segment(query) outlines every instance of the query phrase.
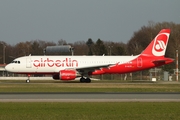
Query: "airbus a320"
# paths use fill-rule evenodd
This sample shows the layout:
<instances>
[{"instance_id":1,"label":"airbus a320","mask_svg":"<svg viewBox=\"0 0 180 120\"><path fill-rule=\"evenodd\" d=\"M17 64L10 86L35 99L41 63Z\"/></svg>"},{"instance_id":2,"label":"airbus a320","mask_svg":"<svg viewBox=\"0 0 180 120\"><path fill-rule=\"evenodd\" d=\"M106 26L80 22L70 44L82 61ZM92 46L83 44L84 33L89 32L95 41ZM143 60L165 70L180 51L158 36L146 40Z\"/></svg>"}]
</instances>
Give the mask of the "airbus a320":
<instances>
[{"instance_id":1,"label":"airbus a320","mask_svg":"<svg viewBox=\"0 0 180 120\"><path fill-rule=\"evenodd\" d=\"M88 83L91 82L90 76L92 75L111 74L118 74L129 73L148 69L164 65L169 64L173 62L173 59L164 57L168 42L170 33L170 29L162 29L158 34L141 54L134 56L26 56L17 58L5 67L6 70L10 72L21 74L26 74L29 76L32 74L51 74L53 78L53 79L66 81L73 80L78 77L80 77L80 82L84 82ZM31 81L30 80L30 77L28 77L27 82Z\"/></svg>"}]
</instances>

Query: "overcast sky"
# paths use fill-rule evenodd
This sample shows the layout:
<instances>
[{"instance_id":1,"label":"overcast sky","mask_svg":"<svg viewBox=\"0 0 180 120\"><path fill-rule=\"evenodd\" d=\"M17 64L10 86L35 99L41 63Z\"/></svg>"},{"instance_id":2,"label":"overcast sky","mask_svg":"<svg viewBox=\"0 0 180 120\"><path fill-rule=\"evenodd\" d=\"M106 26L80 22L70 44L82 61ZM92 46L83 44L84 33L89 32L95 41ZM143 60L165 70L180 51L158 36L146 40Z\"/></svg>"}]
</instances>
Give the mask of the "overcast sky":
<instances>
[{"instance_id":1,"label":"overcast sky","mask_svg":"<svg viewBox=\"0 0 180 120\"><path fill-rule=\"evenodd\" d=\"M38 40L52 41L56 43L61 39L65 40L69 43L73 43L76 41L87 41L89 37L95 42L99 37L101 40L117 42L121 41L125 43L131 38L134 32L139 30L143 25L148 25L148 21L161 22L165 21L168 22L180 23L180 0L0 0L0 41L4 41L9 44L16 44L20 42L35 40L40 39Z\"/></svg>"}]
</instances>

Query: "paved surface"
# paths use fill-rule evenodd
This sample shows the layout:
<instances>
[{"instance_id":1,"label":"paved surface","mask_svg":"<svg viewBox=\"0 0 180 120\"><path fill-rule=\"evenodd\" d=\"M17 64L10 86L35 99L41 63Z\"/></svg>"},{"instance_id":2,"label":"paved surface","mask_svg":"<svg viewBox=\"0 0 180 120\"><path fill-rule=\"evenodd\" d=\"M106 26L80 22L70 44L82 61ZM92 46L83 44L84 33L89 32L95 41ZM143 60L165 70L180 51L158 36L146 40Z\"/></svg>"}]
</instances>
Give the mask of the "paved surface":
<instances>
[{"instance_id":1,"label":"paved surface","mask_svg":"<svg viewBox=\"0 0 180 120\"><path fill-rule=\"evenodd\" d=\"M180 102L180 93L0 93L0 102Z\"/></svg>"}]
</instances>

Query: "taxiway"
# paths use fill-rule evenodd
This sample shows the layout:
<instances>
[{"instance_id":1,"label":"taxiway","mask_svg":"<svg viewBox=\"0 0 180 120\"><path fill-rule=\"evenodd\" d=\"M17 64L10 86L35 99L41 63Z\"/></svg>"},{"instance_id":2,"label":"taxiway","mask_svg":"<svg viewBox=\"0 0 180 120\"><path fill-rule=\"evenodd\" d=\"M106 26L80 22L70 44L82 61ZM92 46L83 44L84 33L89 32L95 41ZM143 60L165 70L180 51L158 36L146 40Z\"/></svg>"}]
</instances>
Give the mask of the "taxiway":
<instances>
[{"instance_id":1,"label":"taxiway","mask_svg":"<svg viewBox=\"0 0 180 120\"><path fill-rule=\"evenodd\" d=\"M85 92L81 93L0 93L0 102L180 102L180 93L88 93L90 92L84 93Z\"/></svg>"}]
</instances>

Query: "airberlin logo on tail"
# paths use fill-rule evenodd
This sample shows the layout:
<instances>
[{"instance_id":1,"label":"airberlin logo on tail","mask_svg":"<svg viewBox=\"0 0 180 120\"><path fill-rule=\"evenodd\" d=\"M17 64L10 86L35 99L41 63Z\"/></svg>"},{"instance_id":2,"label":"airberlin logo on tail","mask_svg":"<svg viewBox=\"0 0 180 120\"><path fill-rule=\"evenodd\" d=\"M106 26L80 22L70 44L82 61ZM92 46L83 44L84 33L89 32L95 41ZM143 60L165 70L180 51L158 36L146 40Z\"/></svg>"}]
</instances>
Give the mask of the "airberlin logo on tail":
<instances>
[{"instance_id":1,"label":"airberlin logo on tail","mask_svg":"<svg viewBox=\"0 0 180 120\"><path fill-rule=\"evenodd\" d=\"M152 50L153 55L158 56L163 56L165 53L166 48L169 36L169 34L167 33L163 33L159 34L155 37L154 42L154 44Z\"/></svg>"},{"instance_id":2,"label":"airberlin logo on tail","mask_svg":"<svg viewBox=\"0 0 180 120\"><path fill-rule=\"evenodd\" d=\"M155 50L160 52L164 50L166 47L166 46L163 40L159 40L158 40L156 45L155 43Z\"/></svg>"},{"instance_id":3,"label":"airberlin logo on tail","mask_svg":"<svg viewBox=\"0 0 180 120\"><path fill-rule=\"evenodd\" d=\"M33 61L33 65L36 67L47 67L45 66L50 67L78 67L78 61L77 60L73 60L70 58L66 58L61 60L57 59L59 60L53 60L49 58L44 58L46 59L41 58Z\"/></svg>"}]
</instances>

